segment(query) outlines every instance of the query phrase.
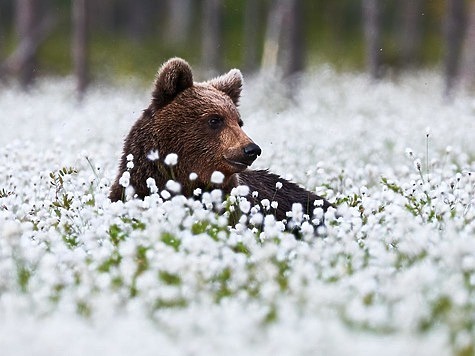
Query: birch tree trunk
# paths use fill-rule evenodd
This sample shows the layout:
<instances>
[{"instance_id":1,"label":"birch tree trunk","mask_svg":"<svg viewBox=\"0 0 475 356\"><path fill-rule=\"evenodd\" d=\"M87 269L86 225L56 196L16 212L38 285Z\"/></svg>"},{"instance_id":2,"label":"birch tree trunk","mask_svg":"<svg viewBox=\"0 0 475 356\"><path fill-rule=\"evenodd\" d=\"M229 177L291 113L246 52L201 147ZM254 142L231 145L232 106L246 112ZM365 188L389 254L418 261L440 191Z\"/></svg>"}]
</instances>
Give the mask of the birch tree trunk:
<instances>
[{"instance_id":1,"label":"birch tree trunk","mask_svg":"<svg viewBox=\"0 0 475 356\"><path fill-rule=\"evenodd\" d=\"M401 0L402 19L400 29L400 44L403 67L413 67L417 64L422 40L421 23L423 8L423 0Z\"/></svg>"},{"instance_id":2,"label":"birch tree trunk","mask_svg":"<svg viewBox=\"0 0 475 356\"><path fill-rule=\"evenodd\" d=\"M35 36L35 32L38 28L40 11L39 6L39 0L16 0L16 24L17 32L20 42L29 43L33 46L36 41ZM21 58L21 63L17 63L17 72L20 85L24 88L28 87L34 80L36 63L36 50L25 53L23 58Z\"/></svg>"},{"instance_id":3,"label":"birch tree trunk","mask_svg":"<svg viewBox=\"0 0 475 356\"><path fill-rule=\"evenodd\" d=\"M259 40L258 36L260 29L259 23L261 11L261 2L254 0L246 0L243 26L244 38L243 55L244 67L246 70L251 72L256 70L258 66L258 48Z\"/></svg>"},{"instance_id":4,"label":"birch tree trunk","mask_svg":"<svg viewBox=\"0 0 475 356\"><path fill-rule=\"evenodd\" d=\"M222 0L203 0L203 15L202 46L202 65L205 70L210 71L220 71L222 66L223 46L223 20L222 22L223 11Z\"/></svg>"},{"instance_id":5,"label":"birch tree trunk","mask_svg":"<svg viewBox=\"0 0 475 356\"><path fill-rule=\"evenodd\" d=\"M268 70L274 70L277 68L281 42L281 35L285 13L287 5L287 0L273 0L268 15L264 43L261 67Z\"/></svg>"},{"instance_id":6,"label":"birch tree trunk","mask_svg":"<svg viewBox=\"0 0 475 356\"><path fill-rule=\"evenodd\" d=\"M287 10L284 17L284 28L288 30L284 32L285 34L284 41L285 59L283 63L283 73L286 78L304 70L304 66L305 47L303 1L301 0L289 0Z\"/></svg>"},{"instance_id":7,"label":"birch tree trunk","mask_svg":"<svg viewBox=\"0 0 475 356\"><path fill-rule=\"evenodd\" d=\"M168 0L168 19L166 25L166 30L165 37L168 43L176 45L180 45L185 44L189 36L190 27L192 18L192 0Z\"/></svg>"},{"instance_id":8,"label":"birch tree trunk","mask_svg":"<svg viewBox=\"0 0 475 356\"><path fill-rule=\"evenodd\" d=\"M461 80L464 87L471 90L475 89L475 2L470 3L467 27L467 29L465 38L462 58L461 75Z\"/></svg>"},{"instance_id":9,"label":"birch tree trunk","mask_svg":"<svg viewBox=\"0 0 475 356\"><path fill-rule=\"evenodd\" d=\"M74 71L76 79L76 87L80 97L85 91L89 82L88 61L88 0L73 0L72 13L73 32L72 45L72 54L74 66Z\"/></svg>"},{"instance_id":10,"label":"birch tree trunk","mask_svg":"<svg viewBox=\"0 0 475 356\"><path fill-rule=\"evenodd\" d=\"M371 78L375 80L380 79L382 75L382 70L381 51L382 47L381 28L381 9L380 0L362 0L363 19L366 48L366 67Z\"/></svg>"},{"instance_id":11,"label":"birch tree trunk","mask_svg":"<svg viewBox=\"0 0 475 356\"><path fill-rule=\"evenodd\" d=\"M130 40L139 42L144 40L151 31L152 25L157 22L154 6L157 0L126 0L125 6L126 14L126 18L125 27L127 36Z\"/></svg>"},{"instance_id":12,"label":"birch tree trunk","mask_svg":"<svg viewBox=\"0 0 475 356\"><path fill-rule=\"evenodd\" d=\"M452 96L458 80L461 54L462 50L462 46L465 29L466 18L465 13L465 4L464 0L446 0L444 31L445 48L444 59L445 93L446 98Z\"/></svg>"}]
</instances>

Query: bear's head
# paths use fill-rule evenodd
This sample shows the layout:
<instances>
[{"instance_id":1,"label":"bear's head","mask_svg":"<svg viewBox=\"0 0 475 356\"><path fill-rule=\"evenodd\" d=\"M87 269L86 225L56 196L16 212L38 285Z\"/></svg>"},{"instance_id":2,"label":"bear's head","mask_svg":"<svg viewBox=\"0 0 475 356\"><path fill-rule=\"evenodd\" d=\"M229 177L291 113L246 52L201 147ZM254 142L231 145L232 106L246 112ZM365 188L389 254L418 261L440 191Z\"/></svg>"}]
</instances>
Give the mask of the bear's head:
<instances>
[{"instance_id":1,"label":"bear's head","mask_svg":"<svg viewBox=\"0 0 475 356\"><path fill-rule=\"evenodd\" d=\"M237 107L240 97L243 79L240 71L234 68L226 74L205 82L194 83L191 69L187 61L175 57L162 65L157 74L152 95L152 101L143 118L146 122L141 123L131 140L147 140L146 150L158 150L161 163L168 154L173 153L178 156L178 162L174 168L174 178L185 187L191 173L197 174L197 185L210 186L212 173L219 170L224 176L223 186L230 183L233 175L242 171L252 164L261 152L260 148L246 135L242 128L243 123ZM138 177L144 180L148 177Z\"/></svg>"}]
</instances>

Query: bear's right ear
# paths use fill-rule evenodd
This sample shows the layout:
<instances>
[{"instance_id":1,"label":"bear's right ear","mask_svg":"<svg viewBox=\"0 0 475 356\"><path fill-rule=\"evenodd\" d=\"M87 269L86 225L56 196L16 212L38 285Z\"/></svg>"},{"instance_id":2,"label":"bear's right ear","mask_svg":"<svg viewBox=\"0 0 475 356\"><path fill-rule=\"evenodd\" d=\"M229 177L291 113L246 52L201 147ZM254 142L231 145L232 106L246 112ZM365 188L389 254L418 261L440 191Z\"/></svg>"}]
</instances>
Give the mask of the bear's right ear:
<instances>
[{"instance_id":1,"label":"bear's right ear","mask_svg":"<svg viewBox=\"0 0 475 356\"><path fill-rule=\"evenodd\" d=\"M180 58L172 58L163 64L157 73L154 89L152 95L152 103L156 109L163 107L169 103L180 93L193 85L193 78L190 65L184 60Z\"/></svg>"}]
</instances>

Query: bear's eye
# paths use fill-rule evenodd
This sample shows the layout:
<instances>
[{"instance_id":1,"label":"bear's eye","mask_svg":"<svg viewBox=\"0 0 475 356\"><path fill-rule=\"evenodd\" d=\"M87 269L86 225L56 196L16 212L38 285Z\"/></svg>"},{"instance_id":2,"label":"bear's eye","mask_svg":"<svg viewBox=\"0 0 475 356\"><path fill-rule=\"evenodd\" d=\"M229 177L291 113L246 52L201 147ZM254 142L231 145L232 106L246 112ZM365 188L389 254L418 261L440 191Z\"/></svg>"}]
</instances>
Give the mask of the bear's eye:
<instances>
[{"instance_id":1,"label":"bear's eye","mask_svg":"<svg viewBox=\"0 0 475 356\"><path fill-rule=\"evenodd\" d=\"M209 126L213 129L217 129L221 127L223 124L224 120L222 117L218 116L214 116L210 118L209 118L208 122Z\"/></svg>"}]
</instances>

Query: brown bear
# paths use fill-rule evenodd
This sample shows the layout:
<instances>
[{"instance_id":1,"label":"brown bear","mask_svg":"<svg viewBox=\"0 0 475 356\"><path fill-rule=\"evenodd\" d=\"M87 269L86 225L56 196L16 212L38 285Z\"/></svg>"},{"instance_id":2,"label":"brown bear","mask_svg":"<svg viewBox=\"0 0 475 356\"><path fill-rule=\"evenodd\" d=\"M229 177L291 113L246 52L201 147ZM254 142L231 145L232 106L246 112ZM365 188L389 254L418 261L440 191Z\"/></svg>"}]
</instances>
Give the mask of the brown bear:
<instances>
[{"instance_id":1,"label":"brown bear","mask_svg":"<svg viewBox=\"0 0 475 356\"><path fill-rule=\"evenodd\" d=\"M181 184L181 194L191 198L198 187L204 191L220 187L226 195L237 185L246 185L250 188L249 201L258 205L264 198L271 202L275 201L271 210L278 220L286 219L286 212L292 210L293 203L301 203L304 212L311 217L316 205L321 207L325 211L332 205L326 200L299 186L265 170L253 170L247 169L261 153L261 149L246 135L242 128L243 124L238 109L243 80L240 70L233 69L218 78L195 84L190 66L185 60L174 58L164 63L157 73L151 103L134 125L125 140L122 156L117 177L111 188L110 197L111 201L117 201L124 198L124 188L120 181L125 171L130 175L130 185L137 197L142 199L151 193L146 179L153 178L158 189L163 190L170 179ZM170 154L177 154L177 162L166 162ZM221 181L217 182L212 176L215 171L221 172Z\"/></svg>"}]
</instances>

